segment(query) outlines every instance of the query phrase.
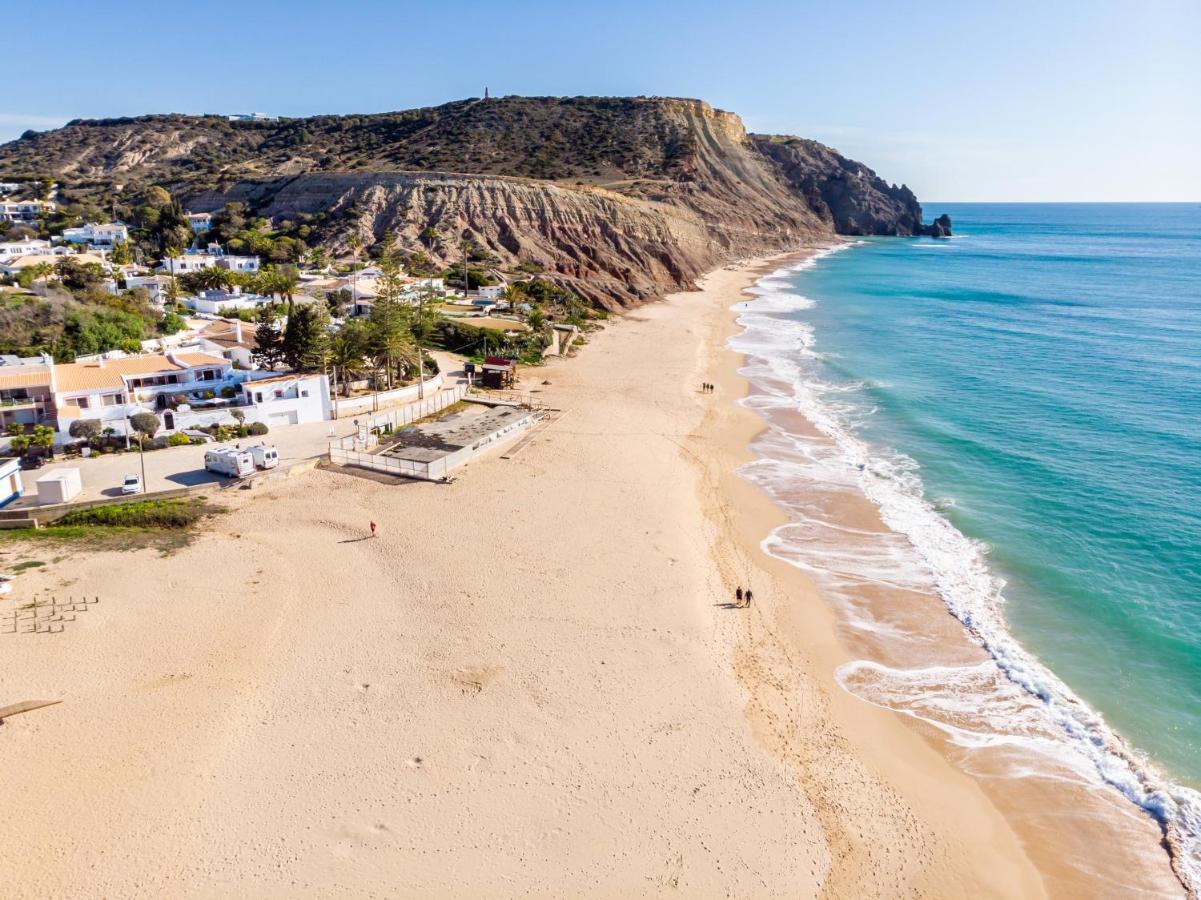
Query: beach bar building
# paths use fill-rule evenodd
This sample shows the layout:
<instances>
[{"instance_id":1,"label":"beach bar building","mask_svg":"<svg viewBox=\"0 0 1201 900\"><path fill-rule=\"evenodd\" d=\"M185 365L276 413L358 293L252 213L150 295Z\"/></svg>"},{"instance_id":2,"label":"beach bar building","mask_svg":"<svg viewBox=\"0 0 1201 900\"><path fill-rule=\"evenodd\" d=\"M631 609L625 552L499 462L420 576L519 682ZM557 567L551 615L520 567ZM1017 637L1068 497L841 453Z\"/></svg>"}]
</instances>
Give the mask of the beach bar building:
<instances>
[{"instance_id":1,"label":"beach bar building","mask_svg":"<svg viewBox=\"0 0 1201 900\"><path fill-rule=\"evenodd\" d=\"M481 368L481 380L485 387L495 389L513 388L516 380L516 361L497 356L487 356Z\"/></svg>"}]
</instances>

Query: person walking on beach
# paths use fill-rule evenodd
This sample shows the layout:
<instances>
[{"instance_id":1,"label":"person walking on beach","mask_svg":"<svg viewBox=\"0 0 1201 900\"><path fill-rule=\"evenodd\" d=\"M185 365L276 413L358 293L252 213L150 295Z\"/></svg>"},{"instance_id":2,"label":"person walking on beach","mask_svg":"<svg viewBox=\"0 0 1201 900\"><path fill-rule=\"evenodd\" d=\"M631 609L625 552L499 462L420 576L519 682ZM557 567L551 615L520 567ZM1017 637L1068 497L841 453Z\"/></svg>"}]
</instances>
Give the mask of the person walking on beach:
<instances>
[{"instance_id":1,"label":"person walking on beach","mask_svg":"<svg viewBox=\"0 0 1201 900\"><path fill-rule=\"evenodd\" d=\"M743 599L743 591L741 586L737 586L735 594L736 598L736 605L741 606Z\"/></svg>"},{"instance_id":2,"label":"person walking on beach","mask_svg":"<svg viewBox=\"0 0 1201 900\"><path fill-rule=\"evenodd\" d=\"M375 521L370 521L370 525L371 537L373 538L377 537L377 525Z\"/></svg>"},{"instance_id":3,"label":"person walking on beach","mask_svg":"<svg viewBox=\"0 0 1201 900\"><path fill-rule=\"evenodd\" d=\"M745 605L748 609L751 604L753 596L751 589L748 588L744 594L745 600Z\"/></svg>"}]
</instances>

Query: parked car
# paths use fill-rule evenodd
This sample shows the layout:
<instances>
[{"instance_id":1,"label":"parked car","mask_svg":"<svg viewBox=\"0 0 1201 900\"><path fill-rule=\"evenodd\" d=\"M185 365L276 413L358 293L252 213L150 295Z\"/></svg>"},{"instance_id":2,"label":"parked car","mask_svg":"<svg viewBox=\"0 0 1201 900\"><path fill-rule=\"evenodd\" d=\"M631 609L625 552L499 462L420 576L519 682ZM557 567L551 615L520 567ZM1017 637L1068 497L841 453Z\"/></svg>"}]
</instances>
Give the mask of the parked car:
<instances>
[{"instance_id":1,"label":"parked car","mask_svg":"<svg viewBox=\"0 0 1201 900\"><path fill-rule=\"evenodd\" d=\"M122 495L134 494L142 492L142 483L139 475L133 474L125 477L122 487Z\"/></svg>"},{"instance_id":2,"label":"parked car","mask_svg":"<svg viewBox=\"0 0 1201 900\"><path fill-rule=\"evenodd\" d=\"M26 455L21 458L20 464L20 468L24 470L34 470L39 469L46 464L46 457L42 455Z\"/></svg>"}]
</instances>

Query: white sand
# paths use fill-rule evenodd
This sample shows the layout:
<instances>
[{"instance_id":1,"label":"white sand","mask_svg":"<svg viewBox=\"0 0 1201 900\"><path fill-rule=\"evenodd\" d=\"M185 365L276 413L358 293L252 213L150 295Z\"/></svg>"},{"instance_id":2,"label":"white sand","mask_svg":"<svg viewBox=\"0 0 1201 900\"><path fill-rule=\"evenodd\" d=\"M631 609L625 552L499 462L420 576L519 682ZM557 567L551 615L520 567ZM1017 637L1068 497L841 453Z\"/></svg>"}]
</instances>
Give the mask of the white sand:
<instances>
[{"instance_id":1,"label":"white sand","mask_svg":"<svg viewBox=\"0 0 1201 900\"><path fill-rule=\"evenodd\" d=\"M153 551L81 554L4 546L3 567L22 554L53 563L22 574L6 610L35 591L98 595L101 602L58 635L0 635L0 705L35 698L64 700L0 725L0 867L6 896L134 897L251 896L561 897L566 896L1039 896L1042 884L1011 830L980 790L893 715L864 705L835 688L826 660L837 652L833 624L809 589L763 572L728 512L737 495L730 454L746 445L729 393L699 394L748 271L722 270L707 279L706 290L639 310L594 336L579 357L525 375L564 415L508 461L494 454L470 465L453 485L388 484L323 470L240 495L193 546L164 559ZM736 580L756 581L756 609L724 609ZM361 541L372 518L381 537Z\"/></svg>"}]
</instances>

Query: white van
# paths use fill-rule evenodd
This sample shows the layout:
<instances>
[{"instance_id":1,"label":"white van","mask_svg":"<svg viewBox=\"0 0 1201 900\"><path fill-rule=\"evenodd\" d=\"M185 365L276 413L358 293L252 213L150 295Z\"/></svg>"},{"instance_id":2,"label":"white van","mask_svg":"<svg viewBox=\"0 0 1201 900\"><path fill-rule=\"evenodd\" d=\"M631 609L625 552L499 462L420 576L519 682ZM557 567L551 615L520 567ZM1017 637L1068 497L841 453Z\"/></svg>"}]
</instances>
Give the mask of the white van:
<instances>
[{"instance_id":1,"label":"white van","mask_svg":"<svg viewBox=\"0 0 1201 900\"><path fill-rule=\"evenodd\" d=\"M254 458L249 451L227 448L207 451L205 455L205 470L224 477L241 478L247 477L255 472Z\"/></svg>"},{"instance_id":2,"label":"white van","mask_svg":"<svg viewBox=\"0 0 1201 900\"><path fill-rule=\"evenodd\" d=\"M266 470L277 467L279 463L279 459L277 449L273 446L260 445L250 447L249 450L252 455L254 463L257 468Z\"/></svg>"}]
</instances>

